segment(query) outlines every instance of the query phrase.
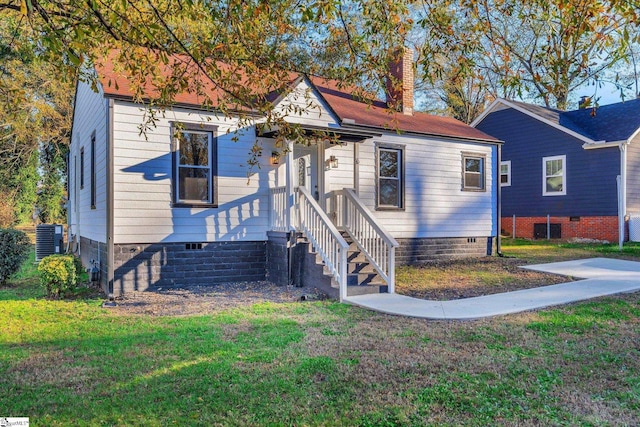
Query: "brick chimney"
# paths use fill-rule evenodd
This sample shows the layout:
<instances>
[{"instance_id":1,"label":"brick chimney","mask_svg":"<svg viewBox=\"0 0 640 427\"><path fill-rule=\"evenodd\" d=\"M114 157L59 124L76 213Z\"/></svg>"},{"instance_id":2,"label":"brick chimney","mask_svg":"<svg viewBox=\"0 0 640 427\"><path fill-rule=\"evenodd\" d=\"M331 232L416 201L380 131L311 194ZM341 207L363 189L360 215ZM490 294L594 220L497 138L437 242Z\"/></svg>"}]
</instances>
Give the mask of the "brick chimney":
<instances>
[{"instance_id":1,"label":"brick chimney","mask_svg":"<svg viewBox=\"0 0 640 427\"><path fill-rule=\"evenodd\" d=\"M386 80L386 100L388 105L407 115L413 115L414 101L414 87L413 50L408 48L400 48L392 53L392 61L389 67L389 74Z\"/></svg>"}]
</instances>

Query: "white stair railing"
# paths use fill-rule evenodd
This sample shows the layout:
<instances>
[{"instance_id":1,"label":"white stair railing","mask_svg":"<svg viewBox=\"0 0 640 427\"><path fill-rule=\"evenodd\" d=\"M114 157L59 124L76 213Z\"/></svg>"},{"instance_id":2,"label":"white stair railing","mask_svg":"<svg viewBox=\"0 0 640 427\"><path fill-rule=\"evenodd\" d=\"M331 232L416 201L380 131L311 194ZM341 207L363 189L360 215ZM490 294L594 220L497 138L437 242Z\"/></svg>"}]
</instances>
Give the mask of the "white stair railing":
<instances>
[{"instance_id":1,"label":"white stair railing","mask_svg":"<svg viewBox=\"0 0 640 427\"><path fill-rule=\"evenodd\" d=\"M329 218L306 188L301 186L299 189L299 201L298 205L299 217L299 225L300 229L311 243L315 251L319 254L325 265L339 285L340 302L347 297L347 251L349 246L338 230Z\"/></svg>"},{"instance_id":2,"label":"white stair railing","mask_svg":"<svg viewBox=\"0 0 640 427\"><path fill-rule=\"evenodd\" d=\"M270 212L269 216L270 226L270 230L275 231L289 231L289 225L287 222L287 198L286 187L277 187L273 188L270 188Z\"/></svg>"},{"instance_id":3,"label":"white stair railing","mask_svg":"<svg viewBox=\"0 0 640 427\"><path fill-rule=\"evenodd\" d=\"M340 207L341 211L336 212L338 222L350 236L361 251L387 284L389 293L395 293L395 248L399 246L398 242L378 223L371 212L360 200L352 189L346 188L335 192L336 198L336 206Z\"/></svg>"}]
</instances>

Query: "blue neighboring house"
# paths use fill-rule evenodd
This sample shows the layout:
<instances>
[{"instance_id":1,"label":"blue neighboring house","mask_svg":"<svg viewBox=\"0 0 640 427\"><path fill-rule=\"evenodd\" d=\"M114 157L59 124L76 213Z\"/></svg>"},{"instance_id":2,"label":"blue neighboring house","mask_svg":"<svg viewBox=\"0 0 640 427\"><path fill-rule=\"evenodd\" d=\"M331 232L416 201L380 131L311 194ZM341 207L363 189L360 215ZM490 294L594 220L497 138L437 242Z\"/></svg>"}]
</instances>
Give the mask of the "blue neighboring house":
<instances>
[{"instance_id":1,"label":"blue neighboring house","mask_svg":"<svg viewBox=\"0 0 640 427\"><path fill-rule=\"evenodd\" d=\"M625 237L625 225L630 216L640 215L640 99L591 108L565 111L497 98L471 125L503 141L500 169L502 231L507 234L515 233L517 237L534 238L547 236L547 215L550 219L551 237L566 239L581 238L615 241ZM631 237L636 235L632 226Z\"/></svg>"}]
</instances>

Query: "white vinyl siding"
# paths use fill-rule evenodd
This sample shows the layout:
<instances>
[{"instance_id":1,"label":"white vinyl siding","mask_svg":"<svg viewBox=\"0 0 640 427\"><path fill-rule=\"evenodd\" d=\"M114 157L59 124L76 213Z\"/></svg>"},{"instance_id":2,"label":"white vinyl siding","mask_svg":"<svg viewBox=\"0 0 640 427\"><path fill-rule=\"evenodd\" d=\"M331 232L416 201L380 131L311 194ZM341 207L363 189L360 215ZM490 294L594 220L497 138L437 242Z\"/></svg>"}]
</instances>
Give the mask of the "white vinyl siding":
<instances>
[{"instance_id":1,"label":"white vinyl siding","mask_svg":"<svg viewBox=\"0 0 640 427\"><path fill-rule=\"evenodd\" d=\"M71 234L100 242L106 243L106 202L107 118L108 102L101 93L95 93L87 83L79 82L77 90L75 104L74 119L69 157L75 160L70 164L73 180L68 183L69 205L69 222ZM92 150L92 139L95 139L95 150Z\"/></svg>"},{"instance_id":2,"label":"white vinyl siding","mask_svg":"<svg viewBox=\"0 0 640 427\"><path fill-rule=\"evenodd\" d=\"M542 160L542 184L543 196L559 196L566 195L566 156L564 155L558 156L544 157Z\"/></svg>"},{"instance_id":3,"label":"white vinyl siding","mask_svg":"<svg viewBox=\"0 0 640 427\"><path fill-rule=\"evenodd\" d=\"M508 161L502 161L500 167L500 184L502 187L511 186L511 162L510 160Z\"/></svg>"},{"instance_id":4,"label":"white vinyl siding","mask_svg":"<svg viewBox=\"0 0 640 427\"><path fill-rule=\"evenodd\" d=\"M337 121L324 101L318 98L315 93L305 81L301 81L294 89L275 106L274 110L275 114L285 116L287 121L293 123L322 127L334 127L338 125Z\"/></svg>"},{"instance_id":5,"label":"white vinyl siding","mask_svg":"<svg viewBox=\"0 0 640 427\"><path fill-rule=\"evenodd\" d=\"M274 148L270 140L261 140L265 144L259 167L248 173L247 158L256 139L253 127L234 133L236 120L225 119L214 113L196 112L188 109L176 108L167 112L144 137L139 134L138 126L142 121L143 110L137 104L116 101L114 107L114 243L196 242L219 241L250 241L265 240L269 225L269 188L274 186L276 179L284 180L284 165L270 166L270 153ZM188 125L217 126L217 207L172 207L172 185L173 167L171 147L171 122L178 122Z\"/></svg>"},{"instance_id":6,"label":"white vinyl siding","mask_svg":"<svg viewBox=\"0 0 640 427\"><path fill-rule=\"evenodd\" d=\"M495 235L496 192L494 185L497 179L496 146L441 140L435 138L397 135L389 133L375 139L384 143L405 145L404 153L404 210L375 210L374 214L385 228L396 238L417 238L478 237ZM367 140L359 145L359 196L373 212L376 202L375 145L373 140ZM460 186L461 156L462 152L472 152L484 155L486 168L485 181L486 191L462 191Z\"/></svg>"}]
</instances>

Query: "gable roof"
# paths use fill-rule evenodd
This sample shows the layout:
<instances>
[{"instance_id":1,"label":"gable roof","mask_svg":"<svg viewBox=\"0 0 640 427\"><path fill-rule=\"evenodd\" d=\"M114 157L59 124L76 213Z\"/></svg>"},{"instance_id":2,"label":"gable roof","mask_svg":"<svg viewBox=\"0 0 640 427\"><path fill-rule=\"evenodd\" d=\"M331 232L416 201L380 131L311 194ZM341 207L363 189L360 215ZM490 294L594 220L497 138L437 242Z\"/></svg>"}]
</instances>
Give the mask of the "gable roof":
<instances>
[{"instance_id":1,"label":"gable roof","mask_svg":"<svg viewBox=\"0 0 640 427\"><path fill-rule=\"evenodd\" d=\"M384 102L376 99L368 100L357 99L352 93L357 92L356 88L343 86L338 81L311 76L307 76L307 80L345 127L368 127L393 131L417 133L429 135L497 143L501 141L456 119L417 112L411 115L391 111ZM174 99L176 103L200 108L205 100L204 92L214 103L224 98L229 98L229 94L205 75L190 58L180 55L173 55L168 65L158 64L158 77L153 82L149 79L139 83L139 90L151 96L158 96L157 84L169 80L176 71L176 67L191 76L194 82L176 94ZM102 61L98 62L95 67L99 81L106 97L116 97L131 99L135 96L136 87L125 73L119 70L115 61L116 55L112 53ZM264 99L275 104L282 101L284 93L293 89L306 76L291 72L288 80L267 88L256 89L256 93L262 93ZM238 110L251 111L251 105L237 105ZM239 78L251 84L241 71L238 71ZM227 65L220 63L216 66L231 68Z\"/></svg>"},{"instance_id":2,"label":"gable roof","mask_svg":"<svg viewBox=\"0 0 640 427\"><path fill-rule=\"evenodd\" d=\"M497 99L470 125L475 127L490 114L500 109L507 108L515 109L581 140L590 145L601 145L608 142L628 141L640 132L640 99L636 99L618 103L600 106L596 108L586 108L569 111L565 111L511 100Z\"/></svg>"},{"instance_id":3,"label":"gable roof","mask_svg":"<svg viewBox=\"0 0 640 427\"><path fill-rule=\"evenodd\" d=\"M309 79L322 97L341 121L343 125L355 125L389 130L424 134L436 136L450 137L495 142L501 141L454 118L439 116L418 112L409 115L399 112L391 111L383 101L373 99L365 101L356 99L352 94L353 90L341 88L339 82L318 77L310 77Z\"/></svg>"}]
</instances>

